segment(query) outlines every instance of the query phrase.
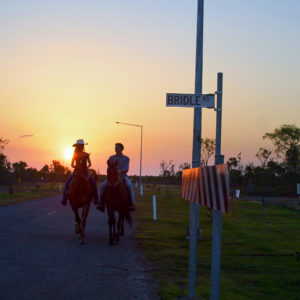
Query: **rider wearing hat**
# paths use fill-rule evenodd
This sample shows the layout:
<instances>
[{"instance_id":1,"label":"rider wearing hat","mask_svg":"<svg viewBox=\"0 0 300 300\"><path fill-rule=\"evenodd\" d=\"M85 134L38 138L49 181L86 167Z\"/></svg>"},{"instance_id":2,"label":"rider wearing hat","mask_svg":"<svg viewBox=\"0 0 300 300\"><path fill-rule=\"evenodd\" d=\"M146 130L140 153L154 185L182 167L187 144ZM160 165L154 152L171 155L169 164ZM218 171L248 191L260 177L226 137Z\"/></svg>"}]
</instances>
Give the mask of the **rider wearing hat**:
<instances>
[{"instance_id":1,"label":"rider wearing hat","mask_svg":"<svg viewBox=\"0 0 300 300\"><path fill-rule=\"evenodd\" d=\"M74 170L73 174L70 177L67 181L65 185L65 188L63 194L63 199L61 203L64 205L68 204L67 203L67 195L70 184L75 174L75 172L79 172L87 177L87 178L90 183L92 190L95 204L96 203L98 202L98 195L96 183L94 179L90 176L89 175L88 169L91 165L90 154L86 153L84 149L85 144L83 139L80 139L72 146L75 147L74 152L72 159L71 165Z\"/></svg>"},{"instance_id":2,"label":"rider wearing hat","mask_svg":"<svg viewBox=\"0 0 300 300\"><path fill-rule=\"evenodd\" d=\"M129 169L129 164L130 160L129 157L125 156L123 153L124 148L123 144L119 143L115 143L115 149L116 155L110 156L108 160L112 163L116 163L114 162L118 161L118 165L117 166L119 175L125 182L129 192L129 199L130 205L129 209L134 211L134 191L131 182L127 176L127 173ZM100 188L100 202L97 208L103 212L104 212L105 208L105 202L104 204L103 194L108 183L107 178L102 184Z\"/></svg>"}]
</instances>

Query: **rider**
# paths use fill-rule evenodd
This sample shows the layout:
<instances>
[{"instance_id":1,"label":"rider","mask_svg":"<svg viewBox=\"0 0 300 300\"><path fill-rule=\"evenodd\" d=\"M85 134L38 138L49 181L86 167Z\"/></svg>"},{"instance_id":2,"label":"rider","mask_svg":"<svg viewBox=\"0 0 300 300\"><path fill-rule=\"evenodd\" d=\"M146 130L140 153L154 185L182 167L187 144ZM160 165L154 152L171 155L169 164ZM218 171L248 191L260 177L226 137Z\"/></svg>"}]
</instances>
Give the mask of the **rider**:
<instances>
[{"instance_id":1,"label":"rider","mask_svg":"<svg viewBox=\"0 0 300 300\"><path fill-rule=\"evenodd\" d=\"M96 183L94 179L89 174L88 169L91 165L90 154L84 152L84 145L88 145L86 144L85 144L83 139L80 139L72 146L75 147L73 156L71 164L72 168L74 168L75 169L73 173L66 182L63 194L63 199L61 203L64 205L68 204L67 203L67 195L70 184L76 172L80 172L82 174L86 176L91 186L94 199L94 203L98 203L98 195Z\"/></svg>"},{"instance_id":2,"label":"rider","mask_svg":"<svg viewBox=\"0 0 300 300\"><path fill-rule=\"evenodd\" d=\"M129 161L130 161L129 157L125 156L123 153L124 148L123 144L119 143L115 143L115 149L116 155L111 156L110 155L109 160L111 163L115 163L115 161L118 161L118 166L117 164L119 176L121 176L125 181L127 187L129 191L129 201L130 205L129 208L130 210L134 210L134 192L133 187L128 177L127 178L127 173L129 169ZM103 194L108 183L107 178L102 184L100 188L100 202L98 206L98 210L99 208L103 213L105 209L105 203L103 198Z\"/></svg>"}]
</instances>

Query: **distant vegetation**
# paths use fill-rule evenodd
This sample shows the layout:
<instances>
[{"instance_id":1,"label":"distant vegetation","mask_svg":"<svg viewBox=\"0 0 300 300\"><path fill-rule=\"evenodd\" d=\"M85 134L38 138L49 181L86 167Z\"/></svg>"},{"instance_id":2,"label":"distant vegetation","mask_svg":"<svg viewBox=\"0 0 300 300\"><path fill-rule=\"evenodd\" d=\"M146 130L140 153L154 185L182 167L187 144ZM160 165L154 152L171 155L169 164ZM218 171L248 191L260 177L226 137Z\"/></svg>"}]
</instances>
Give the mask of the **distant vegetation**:
<instances>
[{"instance_id":1,"label":"distant vegetation","mask_svg":"<svg viewBox=\"0 0 300 300\"><path fill-rule=\"evenodd\" d=\"M256 158L259 163L251 162L245 165L241 164L242 153L238 153L237 156L230 157L227 162L230 172L230 186L231 190L240 189L242 193L250 195L259 195L296 196L296 185L300 180L300 129L295 125L283 125L271 132L266 132L263 138L272 141L273 145L273 149L259 148L256 154ZM8 141L0 137L0 184L14 184L19 181L26 182L36 182L40 181L49 182L64 182L71 173L71 170L61 164L59 161L53 160L51 165L46 165L39 170L29 167L26 162L22 161L16 162L11 164L4 153L5 147ZM161 184L172 184L181 185L182 171L191 167L190 163L184 162L177 167L171 159L169 162L162 160L160 164L160 172L159 176L143 176L142 183ZM206 138L202 140L202 147L201 151L202 159L202 165L207 165L213 157L215 153L215 140ZM139 176L130 176L134 182L139 182ZM104 180L105 176L101 174L100 181Z\"/></svg>"},{"instance_id":2,"label":"distant vegetation","mask_svg":"<svg viewBox=\"0 0 300 300\"><path fill-rule=\"evenodd\" d=\"M20 161L13 163L9 162L8 158L4 153L5 147L8 143L8 141L0 137L0 184L3 185L3 184L10 185L23 182L29 182L33 183L38 182L62 182L66 180L71 174L71 170L64 166L57 160L53 160L51 165L45 165L39 170L28 166L26 162Z\"/></svg>"},{"instance_id":3,"label":"distant vegetation","mask_svg":"<svg viewBox=\"0 0 300 300\"><path fill-rule=\"evenodd\" d=\"M267 132L262 138L272 141L273 145L273 149L269 149L260 147L256 153L256 157L258 164L251 162L245 165L241 165L242 154L238 152L237 156L230 157L227 161L230 173L230 186L231 190L240 189L242 193L250 195L296 196L296 185L300 180L300 128L294 125L283 125L271 132ZM182 170L192 167L189 163L180 164L177 170L175 165L171 159L169 162L161 161L160 166L160 177L149 176L145 178L144 182L152 183L181 184ZM206 138L202 140L202 147L201 151L202 161L202 165L206 166L215 153L215 140Z\"/></svg>"}]
</instances>

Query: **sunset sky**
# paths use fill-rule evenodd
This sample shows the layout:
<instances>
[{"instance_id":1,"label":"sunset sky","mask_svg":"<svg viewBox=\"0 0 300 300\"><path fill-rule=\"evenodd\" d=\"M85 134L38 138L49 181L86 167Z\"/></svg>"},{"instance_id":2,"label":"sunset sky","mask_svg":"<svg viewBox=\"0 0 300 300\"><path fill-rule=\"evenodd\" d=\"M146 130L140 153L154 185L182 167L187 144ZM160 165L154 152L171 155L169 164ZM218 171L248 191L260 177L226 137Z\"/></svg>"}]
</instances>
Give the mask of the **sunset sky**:
<instances>
[{"instance_id":1,"label":"sunset sky","mask_svg":"<svg viewBox=\"0 0 300 300\"><path fill-rule=\"evenodd\" d=\"M131 159L130 175L139 173L140 128L114 124L117 121L144 125L143 174L159 174L159 161L173 159L177 166L184 161L191 162L193 108L165 108L165 96L167 92L194 93L197 0L119 0L55 1L9 0L0 2L0 121L0 136L10 140L5 152L11 162L22 160L38 169L56 159L66 162L64 156L65 149L81 137L90 144L85 149L91 153L93 167L104 174L108 155L113 154L114 142L122 142L125 146L125 152ZM300 127L300 1L296 0L226 0L205 0L203 92L210 93L216 90L217 72L224 72L223 123L222 151L226 159L242 151L243 164L255 160L255 154L260 146L271 146L268 142L262 140L262 135L283 124L295 124ZM204 108L202 137L215 138L215 112Z\"/></svg>"}]
</instances>

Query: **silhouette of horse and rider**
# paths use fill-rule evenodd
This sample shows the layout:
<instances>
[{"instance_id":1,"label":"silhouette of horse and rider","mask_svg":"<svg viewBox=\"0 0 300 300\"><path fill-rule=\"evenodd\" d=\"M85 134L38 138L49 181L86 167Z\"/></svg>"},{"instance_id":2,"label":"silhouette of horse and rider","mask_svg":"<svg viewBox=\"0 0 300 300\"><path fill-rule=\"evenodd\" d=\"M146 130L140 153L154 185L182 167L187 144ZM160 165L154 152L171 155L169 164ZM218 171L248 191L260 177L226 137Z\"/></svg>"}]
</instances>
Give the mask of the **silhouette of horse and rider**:
<instances>
[{"instance_id":1,"label":"silhouette of horse and rider","mask_svg":"<svg viewBox=\"0 0 300 300\"><path fill-rule=\"evenodd\" d=\"M94 198L94 203L101 212L105 212L105 205L107 209L109 232L109 242L112 246L115 241L119 242L119 237L124 235L124 223L125 219L131 226L131 220L130 211L134 211L134 194L133 187L127 176L130 159L123 154L124 146L120 143L115 143L115 155L109 157L107 164L107 178L102 184L100 188L100 204L96 185L97 176L93 177L88 170L91 165L90 154L86 153L84 148L85 144L83 139L80 139L72 146L75 147L71 165L74 171L66 183L63 195L62 205L66 205L68 198L75 215L75 233L80 235L81 244L85 244L85 228L91 202ZM119 213L118 223L116 224L115 212ZM79 216L79 208L82 208L82 217Z\"/></svg>"}]
</instances>

